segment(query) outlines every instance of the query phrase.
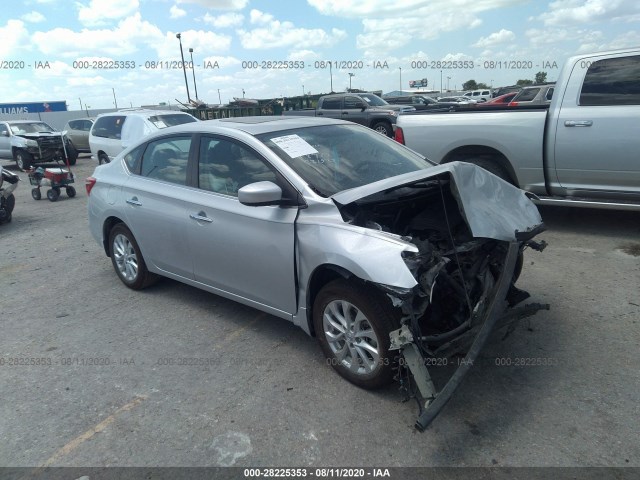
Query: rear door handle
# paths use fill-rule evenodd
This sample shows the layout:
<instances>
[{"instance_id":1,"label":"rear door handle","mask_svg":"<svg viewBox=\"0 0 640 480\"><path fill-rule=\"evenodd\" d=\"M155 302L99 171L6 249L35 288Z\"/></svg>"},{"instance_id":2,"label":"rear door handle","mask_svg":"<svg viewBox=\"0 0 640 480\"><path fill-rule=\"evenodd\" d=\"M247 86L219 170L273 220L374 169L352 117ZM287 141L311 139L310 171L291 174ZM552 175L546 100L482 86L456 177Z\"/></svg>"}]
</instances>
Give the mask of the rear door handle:
<instances>
[{"instance_id":1,"label":"rear door handle","mask_svg":"<svg viewBox=\"0 0 640 480\"><path fill-rule=\"evenodd\" d=\"M593 125L593 121L589 120L578 121L568 120L563 123L567 127L589 127Z\"/></svg>"},{"instance_id":2,"label":"rear door handle","mask_svg":"<svg viewBox=\"0 0 640 480\"><path fill-rule=\"evenodd\" d=\"M197 221L201 221L209 223L212 223L213 221L211 218L207 217L205 212L201 211L196 214L193 213L189 215L191 219L193 219Z\"/></svg>"},{"instance_id":3,"label":"rear door handle","mask_svg":"<svg viewBox=\"0 0 640 480\"><path fill-rule=\"evenodd\" d=\"M136 206L142 206L142 203L138 201L137 196L136 198L135 196L130 199L126 200L126 203Z\"/></svg>"}]
</instances>

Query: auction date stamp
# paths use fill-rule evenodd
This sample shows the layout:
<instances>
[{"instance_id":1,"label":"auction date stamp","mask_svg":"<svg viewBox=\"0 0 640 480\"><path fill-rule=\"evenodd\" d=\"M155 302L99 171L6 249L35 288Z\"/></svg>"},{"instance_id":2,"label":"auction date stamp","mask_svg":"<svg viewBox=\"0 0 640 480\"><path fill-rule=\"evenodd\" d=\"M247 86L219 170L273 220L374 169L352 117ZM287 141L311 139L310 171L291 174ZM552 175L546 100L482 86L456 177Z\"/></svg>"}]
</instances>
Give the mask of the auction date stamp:
<instances>
[{"instance_id":1,"label":"auction date stamp","mask_svg":"<svg viewBox=\"0 0 640 480\"><path fill-rule=\"evenodd\" d=\"M42 366L113 366L127 366L136 365L134 357L87 356L89 357L81 357L71 356L67 357L25 356L8 356L6 357L0 357L0 367L19 367Z\"/></svg>"}]
</instances>

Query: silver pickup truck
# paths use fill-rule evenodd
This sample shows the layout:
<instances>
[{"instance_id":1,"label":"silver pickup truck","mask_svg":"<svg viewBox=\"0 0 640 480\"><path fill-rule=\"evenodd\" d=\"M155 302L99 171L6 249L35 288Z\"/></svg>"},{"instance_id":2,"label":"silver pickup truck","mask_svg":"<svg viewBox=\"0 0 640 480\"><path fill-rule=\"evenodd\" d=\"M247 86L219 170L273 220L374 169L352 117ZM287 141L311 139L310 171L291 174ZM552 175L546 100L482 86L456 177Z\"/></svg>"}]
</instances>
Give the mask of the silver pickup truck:
<instances>
[{"instance_id":1,"label":"silver pickup truck","mask_svg":"<svg viewBox=\"0 0 640 480\"><path fill-rule=\"evenodd\" d=\"M306 116L314 116L345 120L360 124L373 129L389 137L393 137L393 127L399 114L403 112L409 112L416 111L415 107L408 105L402 105L390 104L373 93L350 93L346 94L338 94L326 95L319 98L317 109L292 110L285 111L283 115Z\"/></svg>"},{"instance_id":2,"label":"silver pickup truck","mask_svg":"<svg viewBox=\"0 0 640 480\"><path fill-rule=\"evenodd\" d=\"M479 165L511 183L535 195L537 203L585 207L640 210L640 49L636 48L574 56L567 61L556 83L553 98L548 108L506 107L500 110L478 108L461 112L403 114L397 121L395 139L437 163L463 161Z\"/></svg>"}]
</instances>

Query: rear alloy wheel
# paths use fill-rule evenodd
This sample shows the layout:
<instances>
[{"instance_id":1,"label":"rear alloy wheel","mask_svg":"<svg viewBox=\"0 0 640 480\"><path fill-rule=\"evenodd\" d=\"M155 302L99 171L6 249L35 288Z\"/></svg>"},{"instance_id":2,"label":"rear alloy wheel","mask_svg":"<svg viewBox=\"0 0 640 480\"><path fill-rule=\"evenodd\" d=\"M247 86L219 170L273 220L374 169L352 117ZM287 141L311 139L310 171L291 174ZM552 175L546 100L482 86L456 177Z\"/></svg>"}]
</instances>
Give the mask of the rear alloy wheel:
<instances>
[{"instance_id":1,"label":"rear alloy wheel","mask_svg":"<svg viewBox=\"0 0 640 480\"><path fill-rule=\"evenodd\" d=\"M112 262L114 268L121 281L128 287L135 290L143 289L158 280L156 275L148 271L147 267L137 243L133 235L130 231L124 224L120 223L115 226L111 231L109 237L109 252Z\"/></svg>"},{"instance_id":2,"label":"rear alloy wheel","mask_svg":"<svg viewBox=\"0 0 640 480\"><path fill-rule=\"evenodd\" d=\"M27 152L22 150L17 150L14 155L14 159L18 168L23 171L30 170L33 160L33 156Z\"/></svg>"},{"instance_id":3,"label":"rear alloy wheel","mask_svg":"<svg viewBox=\"0 0 640 480\"><path fill-rule=\"evenodd\" d=\"M372 127L372 129L379 133L380 133L388 137L392 137L393 135L393 131L391 125L385 122L376 122Z\"/></svg>"},{"instance_id":4,"label":"rear alloy wheel","mask_svg":"<svg viewBox=\"0 0 640 480\"><path fill-rule=\"evenodd\" d=\"M395 313L382 296L370 289L355 283L340 279L327 284L319 293L314 304L313 314L315 333L328 362L343 377L356 385L368 389L378 388L390 383L393 377L394 356L389 351L389 333L398 327Z\"/></svg>"}]
</instances>

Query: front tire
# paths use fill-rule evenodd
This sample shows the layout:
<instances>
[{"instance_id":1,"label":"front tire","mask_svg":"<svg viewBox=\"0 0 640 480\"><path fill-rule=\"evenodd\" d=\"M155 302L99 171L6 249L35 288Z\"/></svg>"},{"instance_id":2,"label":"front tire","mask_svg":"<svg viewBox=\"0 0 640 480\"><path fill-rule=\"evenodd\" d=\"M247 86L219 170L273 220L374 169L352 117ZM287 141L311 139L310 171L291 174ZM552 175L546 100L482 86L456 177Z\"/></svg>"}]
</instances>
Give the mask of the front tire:
<instances>
[{"instance_id":1,"label":"front tire","mask_svg":"<svg viewBox=\"0 0 640 480\"><path fill-rule=\"evenodd\" d=\"M374 124L373 124L371 128L377 132L382 134L388 137L393 137L393 130L390 124L386 122L378 122Z\"/></svg>"},{"instance_id":2,"label":"front tire","mask_svg":"<svg viewBox=\"0 0 640 480\"><path fill-rule=\"evenodd\" d=\"M121 223L114 226L109 235L109 252L114 269L122 282L128 287L134 290L140 290L154 283L158 279L157 275L149 272L139 247L132 233L124 224Z\"/></svg>"},{"instance_id":3,"label":"front tire","mask_svg":"<svg viewBox=\"0 0 640 480\"><path fill-rule=\"evenodd\" d=\"M35 200L40 200L41 198L41 192L39 188L34 188L31 190L32 198Z\"/></svg>"},{"instance_id":4,"label":"front tire","mask_svg":"<svg viewBox=\"0 0 640 480\"><path fill-rule=\"evenodd\" d=\"M76 147L74 146L72 142L69 142L66 147L66 151L68 159L69 165L72 166L76 165L78 156L78 151Z\"/></svg>"},{"instance_id":5,"label":"front tire","mask_svg":"<svg viewBox=\"0 0 640 480\"><path fill-rule=\"evenodd\" d=\"M47 193L47 197L50 202L56 202L58 199L60 195L60 191L59 189L54 187L54 188L48 190Z\"/></svg>"},{"instance_id":6,"label":"front tire","mask_svg":"<svg viewBox=\"0 0 640 480\"><path fill-rule=\"evenodd\" d=\"M30 170L33 160L33 156L27 152L23 150L17 150L14 154L14 159L18 168L23 171Z\"/></svg>"},{"instance_id":7,"label":"front tire","mask_svg":"<svg viewBox=\"0 0 640 480\"><path fill-rule=\"evenodd\" d=\"M389 384L393 378L394 355L389 352L389 333L399 327L396 313L378 292L351 281L341 279L331 282L321 289L316 298L313 309L313 319L316 336L328 362L343 377L352 383L366 389L375 389Z\"/></svg>"}]
</instances>

